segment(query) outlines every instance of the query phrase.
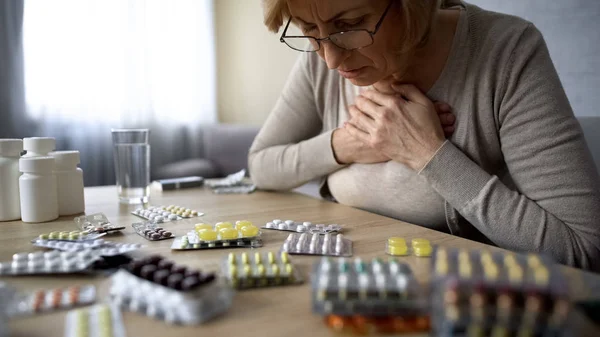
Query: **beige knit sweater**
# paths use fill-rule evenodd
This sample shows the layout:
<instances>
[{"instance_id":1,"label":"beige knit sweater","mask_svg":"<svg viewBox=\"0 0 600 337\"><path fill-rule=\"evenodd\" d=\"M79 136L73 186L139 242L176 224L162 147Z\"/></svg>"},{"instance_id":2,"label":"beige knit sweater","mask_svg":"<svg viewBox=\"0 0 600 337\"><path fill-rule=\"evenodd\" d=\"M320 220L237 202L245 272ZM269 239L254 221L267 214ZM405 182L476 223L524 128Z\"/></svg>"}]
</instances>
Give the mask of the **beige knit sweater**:
<instances>
[{"instance_id":1,"label":"beige knit sweater","mask_svg":"<svg viewBox=\"0 0 600 337\"><path fill-rule=\"evenodd\" d=\"M255 140L249 154L249 169L254 182L261 189L288 190L318 177L323 181L321 192L326 197L336 196L340 200L350 200L350 205L428 226L427 207L433 212L445 214L445 228L431 227L445 230L453 234L518 251L530 251L549 255L561 263L600 271L600 182L588 149L552 62L542 35L531 23L516 17L490 12L469 4L460 3L464 9L446 66L437 82L427 94L431 99L449 102L457 117L455 133L421 172L410 172L393 162L370 165L339 165L334 158L330 135L344 117L340 115L340 92L349 85L313 53L302 54L292 72L278 102ZM344 182L355 187L346 189Z\"/></svg>"}]
</instances>

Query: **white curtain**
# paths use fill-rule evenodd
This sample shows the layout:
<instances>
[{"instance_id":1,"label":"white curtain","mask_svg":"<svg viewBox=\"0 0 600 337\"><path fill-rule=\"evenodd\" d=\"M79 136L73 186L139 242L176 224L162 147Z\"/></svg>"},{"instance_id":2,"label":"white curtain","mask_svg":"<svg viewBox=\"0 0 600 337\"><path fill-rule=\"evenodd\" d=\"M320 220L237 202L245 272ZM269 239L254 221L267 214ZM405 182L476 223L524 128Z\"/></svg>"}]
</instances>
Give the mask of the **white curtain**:
<instances>
[{"instance_id":1,"label":"white curtain","mask_svg":"<svg viewBox=\"0 0 600 337\"><path fill-rule=\"evenodd\" d=\"M82 154L82 165L87 186L114 182L110 134L110 128L124 127L151 128L152 168L174 161L201 155L201 126L216 122L216 75L212 0L26 0L24 12L23 35L27 114L41 126L35 131L42 136L55 136L61 149L78 149Z\"/></svg>"}]
</instances>

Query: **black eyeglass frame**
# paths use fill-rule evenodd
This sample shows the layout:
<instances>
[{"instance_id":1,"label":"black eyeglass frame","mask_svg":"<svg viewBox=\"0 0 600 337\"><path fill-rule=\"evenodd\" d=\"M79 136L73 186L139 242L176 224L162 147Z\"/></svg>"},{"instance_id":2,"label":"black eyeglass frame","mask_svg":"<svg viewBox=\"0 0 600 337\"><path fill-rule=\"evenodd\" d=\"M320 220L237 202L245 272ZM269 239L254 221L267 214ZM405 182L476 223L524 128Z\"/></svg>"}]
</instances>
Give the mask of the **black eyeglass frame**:
<instances>
[{"instance_id":1,"label":"black eyeglass frame","mask_svg":"<svg viewBox=\"0 0 600 337\"><path fill-rule=\"evenodd\" d=\"M367 29L356 29L338 32L330 34L326 37L322 38L318 38L311 36L287 36L285 35L292 20L292 18L290 17L280 38L280 42L285 44L292 49L297 51L304 52L318 52L321 48L321 41L330 41L339 48L344 49L349 51L356 50L370 46L374 43L374 36L380 28L387 14L393 3L393 0L388 4L381 17L375 26L375 30L371 31ZM371 39L370 43L364 46L359 47L350 49L345 48L340 46L330 39L332 35L342 35L351 32L362 32L360 31L366 32L370 35ZM314 40L317 44L318 48L314 50L303 50L295 48L286 42L284 38L293 38L297 39L301 38L309 40Z\"/></svg>"}]
</instances>

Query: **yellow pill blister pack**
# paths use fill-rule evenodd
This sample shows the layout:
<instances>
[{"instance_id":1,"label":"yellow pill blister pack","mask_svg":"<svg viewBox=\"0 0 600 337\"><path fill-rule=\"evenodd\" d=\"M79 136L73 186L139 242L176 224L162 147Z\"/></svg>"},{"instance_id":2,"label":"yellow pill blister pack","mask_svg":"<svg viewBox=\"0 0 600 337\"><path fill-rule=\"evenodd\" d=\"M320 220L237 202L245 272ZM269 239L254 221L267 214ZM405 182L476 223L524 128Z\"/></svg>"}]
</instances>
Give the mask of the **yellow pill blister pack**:
<instances>
[{"instance_id":1,"label":"yellow pill blister pack","mask_svg":"<svg viewBox=\"0 0 600 337\"><path fill-rule=\"evenodd\" d=\"M471 336L579 336L569 325L571 303L565 278L557 266L547 259L531 254L526 255L507 252L497 252L438 247L434 250L432 265L431 302L433 327L438 335L452 335L458 331L466 332Z\"/></svg>"},{"instance_id":2,"label":"yellow pill blister pack","mask_svg":"<svg viewBox=\"0 0 600 337\"><path fill-rule=\"evenodd\" d=\"M190 231L184 236L176 238L171 248L175 250L204 249L211 248L262 247L261 233L258 227L254 226L250 221L242 220L234 224L230 222L220 222L214 225L203 223L196 224L194 230Z\"/></svg>"},{"instance_id":3,"label":"yellow pill blister pack","mask_svg":"<svg viewBox=\"0 0 600 337\"><path fill-rule=\"evenodd\" d=\"M408 246L405 239L401 237L390 237L386 245L386 254L394 256L406 256L412 254L418 257L430 257L433 251L433 248L428 240L420 238L416 238L411 240L411 245L410 250Z\"/></svg>"},{"instance_id":4,"label":"yellow pill blister pack","mask_svg":"<svg viewBox=\"0 0 600 337\"><path fill-rule=\"evenodd\" d=\"M232 287L238 289L244 289L299 284L303 282L300 273L293 265L287 252L282 252L278 253L272 252L245 252L240 254L230 253L224 261L222 265L223 273Z\"/></svg>"},{"instance_id":5,"label":"yellow pill blister pack","mask_svg":"<svg viewBox=\"0 0 600 337\"><path fill-rule=\"evenodd\" d=\"M66 315L65 324L65 337L85 337L90 336L113 337L125 337L126 335L120 311L116 306L110 305L97 305L90 308L80 309L71 311Z\"/></svg>"}]
</instances>

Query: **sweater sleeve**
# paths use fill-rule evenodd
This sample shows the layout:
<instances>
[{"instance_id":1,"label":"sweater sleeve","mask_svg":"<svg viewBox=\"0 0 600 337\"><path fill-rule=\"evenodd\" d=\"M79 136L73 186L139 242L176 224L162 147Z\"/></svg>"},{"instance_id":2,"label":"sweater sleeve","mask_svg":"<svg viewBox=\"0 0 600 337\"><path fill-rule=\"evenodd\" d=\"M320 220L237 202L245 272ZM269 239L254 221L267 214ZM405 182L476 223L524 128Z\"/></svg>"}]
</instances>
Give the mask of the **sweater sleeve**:
<instances>
[{"instance_id":1,"label":"sweater sleeve","mask_svg":"<svg viewBox=\"0 0 600 337\"><path fill-rule=\"evenodd\" d=\"M437 191L470 223L497 245L517 251L533 251L551 256L562 263L589 269L600 270L600 183L591 156L550 57L541 33L531 24L526 28L512 53L506 69L497 99L501 101L498 116L501 147L508 172L516 187L513 191L498 178L487 173L452 143L446 142L436 155L420 173L426 177Z\"/></svg>"},{"instance_id":2,"label":"sweater sleeve","mask_svg":"<svg viewBox=\"0 0 600 337\"><path fill-rule=\"evenodd\" d=\"M258 188L274 190L286 190L294 188L314 179L324 176L342 167L335 159L331 143L332 131L321 133L323 128L323 112L319 112L315 97L314 80L314 74L310 71L317 60L304 53L298 60L293 68L281 95L272 111L254 141L249 152L249 170L253 181Z\"/></svg>"}]
</instances>

